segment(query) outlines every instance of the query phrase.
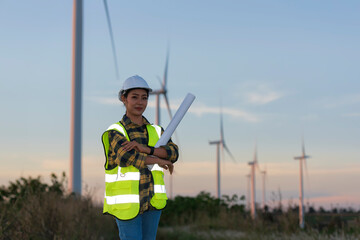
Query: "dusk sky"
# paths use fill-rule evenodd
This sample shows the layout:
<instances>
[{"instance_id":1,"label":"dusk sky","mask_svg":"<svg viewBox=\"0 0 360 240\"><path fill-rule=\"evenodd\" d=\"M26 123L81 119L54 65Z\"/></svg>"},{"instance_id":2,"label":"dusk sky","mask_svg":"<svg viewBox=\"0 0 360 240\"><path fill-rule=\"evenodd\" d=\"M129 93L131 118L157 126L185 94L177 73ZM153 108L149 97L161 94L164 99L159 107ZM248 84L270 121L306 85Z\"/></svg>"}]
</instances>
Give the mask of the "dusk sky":
<instances>
[{"instance_id":1,"label":"dusk sky","mask_svg":"<svg viewBox=\"0 0 360 240\"><path fill-rule=\"evenodd\" d=\"M84 1L83 66L83 137L82 158L83 190L91 189L96 199L101 199L104 191L104 155L100 137L108 126L122 119L125 109L117 99L117 94L126 78L136 74L142 76L154 90L160 88L158 78L163 75L167 50L169 46L168 94L173 114L187 93L194 93L196 99L177 130L178 139L173 139L181 148L181 156L175 166L173 195L194 195L204 190L216 196L216 147L208 142L220 139L220 104L223 111L225 141L237 162L233 162L227 154L222 161L221 194L247 195L247 175L250 170L248 162L252 160L256 141L260 168L267 170L266 194L268 203L278 200L280 190L283 200L297 202L299 181L299 164L293 157L301 155L301 141L304 136L306 153L312 157L307 162L308 178L305 174L305 202L319 206L339 205L360 209L360 80L360 1L217 1L211 0L185 1L123 1L107 0L112 23L120 78L117 80L103 1ZM0 186L21 177L40 176L47 182L52 172L59 174L64 171L69 175L70 157L70 132L73 1L0 1L0 97L1 117ZM155 121L155 96L150 96L148 107L144 114L151 123ZM165 129L170 121L162 98L161 124ZM256 173L257 202L261 202L261 175Z\"/></svg>"}]
</instances>

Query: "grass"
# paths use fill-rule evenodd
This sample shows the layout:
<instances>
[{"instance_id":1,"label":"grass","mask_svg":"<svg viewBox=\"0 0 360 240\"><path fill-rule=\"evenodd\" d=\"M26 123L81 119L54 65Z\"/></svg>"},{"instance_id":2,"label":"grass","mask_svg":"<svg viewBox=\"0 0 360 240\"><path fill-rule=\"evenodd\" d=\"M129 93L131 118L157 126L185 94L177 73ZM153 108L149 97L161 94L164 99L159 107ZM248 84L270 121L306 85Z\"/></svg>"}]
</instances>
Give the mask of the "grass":
<instances>
[{"instance_id":1,"label":"grass","mask_svg":"<svg viewBox=\"0 0 360 240\"><path fill-rule=\"evenodd\" d=\"M23 178L11 184L8 188L4 187L0 187L0 239L102 239L117 239L117 228L113 219L102 215L102 207L94 205L89 196L80 197L64 194L64 179L58 180L56 176L52 176L53 184L50 186L41 182L40 178L33 179L31 178L27 179Z\"/></svg>"},{"instance_id":2,"label":"grass","mask_svg":"<svg viewBox=\"0 0 360 240\"><path fill-rule=\"evenodd\" d=\"M358 240L359 236L340 233L327 234L321 233L317 231L312 231L292 233L281 233L279 232L275 233L253 232L246 232L231 230L211 230L207 231L201 230L187 226L188 227L163 227L159 228L158 233L158 240L165 240L169 239L174 240L255 240L259 239L266 240L277 240L281 239L292 240L335 240L341 239L352 240Z\"/></svg>"},{"instance_id":3,"label":"grass","mask_svg":"<svg viewBox=\"0 0 360 240\"><path fill-rule=\"evenodd\" d=\"M360 213L353 210L337 210L317 212L313 210L306 214L306 229L300 230L298 226L298 219L297 206L290 205L285 209L281 204L272 209L258 210L258 216L256 220L252 220L244 205L245 197L225 196L221 199L217 199L205 192L201 192L195 197L188 197L178 196L168 202L167 208L163 211L158 230L158 240L209 240L266 239L360 239ZM81 197L65 193L65 174L60 179L53 174L50 185L43 183L40 178L22 178L5 186L0 187L0 239L100 239L119 239L117 227L113 218L102 214L102 207L92 201L90 192Z\"/></svg>"}]
</instances>

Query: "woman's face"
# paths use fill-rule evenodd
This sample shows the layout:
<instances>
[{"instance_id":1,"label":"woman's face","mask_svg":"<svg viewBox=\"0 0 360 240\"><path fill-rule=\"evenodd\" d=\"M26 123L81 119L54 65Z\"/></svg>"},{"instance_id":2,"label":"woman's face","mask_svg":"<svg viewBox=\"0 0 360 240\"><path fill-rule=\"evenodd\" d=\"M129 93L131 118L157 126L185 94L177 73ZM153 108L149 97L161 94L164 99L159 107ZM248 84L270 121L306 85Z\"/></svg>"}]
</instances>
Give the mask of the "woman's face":
<instances>
[{"instance_id":1,"label":"woman's face","mask_svg":"<svg viewBox=\"0 0 360 240\"><path fill-rule=\"evenodd\" d=\"M147 106L148 100L148 94L146 90L144 89L133 89L128 92L128 93L127 97L123 96L122 97L123 103L125 104L126 110L128 115L137 117L142 115L145 110Z\"/></svg>"}]
</instances>

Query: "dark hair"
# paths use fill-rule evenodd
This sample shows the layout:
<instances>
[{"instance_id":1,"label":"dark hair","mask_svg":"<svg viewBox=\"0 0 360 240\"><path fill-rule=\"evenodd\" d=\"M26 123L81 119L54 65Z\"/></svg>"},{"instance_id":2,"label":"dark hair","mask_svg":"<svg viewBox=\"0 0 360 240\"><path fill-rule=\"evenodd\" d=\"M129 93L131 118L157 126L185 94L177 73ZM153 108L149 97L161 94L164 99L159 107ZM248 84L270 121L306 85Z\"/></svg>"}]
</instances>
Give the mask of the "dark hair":
<instances>
[{"instance_id":1,"label":"dark hair","mask_svg":"<svg viewBox=\"0 0 360 240\"><path fill-rule=\"evenodd\" d=\"M139 89L144 89L146 91L147 95L148 98L149 94L149 90L144 88L133 88L131 89L125 90L121 90L118 95L119 100L122 101L121 98L121 96L124 96L126 99L128 95L132 90Z\"/></svg>"}]
</instances>

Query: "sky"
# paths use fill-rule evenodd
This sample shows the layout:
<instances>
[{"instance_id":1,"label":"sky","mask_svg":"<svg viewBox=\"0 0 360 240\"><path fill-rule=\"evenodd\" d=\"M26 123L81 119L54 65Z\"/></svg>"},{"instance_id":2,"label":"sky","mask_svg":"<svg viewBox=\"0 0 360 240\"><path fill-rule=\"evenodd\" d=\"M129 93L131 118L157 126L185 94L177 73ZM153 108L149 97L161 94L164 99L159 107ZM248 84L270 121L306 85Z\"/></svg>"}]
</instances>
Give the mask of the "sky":
<instances>
[{"instance_id":1,"label":"sky","mask_svg":"<svg viewBox=\"0 0 360 240\"><path fill-rule=\"evenodd\" d=\"M220 139L220 106L223 113L225 142L236 160L232 161L226 153L221 160L221 194L247 195L247 175L250 170L248 162L252 161L256 144L260 170L266 170L266 200L269 205L282 199L287 204L296 203L299 195L299 163L293 157L301 155L303 137L307 154L311 156L307 161L307 172L304 176L305 200L307 204L327 207L336 206L360 208L360 152L359 148L360 92L360 18L358 1L221 1L217 0L179 1L108 1L118 63L115 67L103 1L84 2L83 62L82 159L83 192L93 194L100 202L104 191L104 155L100 137L107 127L121 119L126 110L116 98L125 78L137 74L145 78L153 89L161 88L158 78L163 76L167 51L169 48L168 95L173 114L188 92L194 94L196 99L177 129L177 139L173 139L181 149L173 178L173 195L196 196L201 190L216 195L216 147L208 142ZM0 185L5 185L21 177L40 176L47 182L51 173L61 174L64 170L69 176L70 156L71 68L72 64L72 1L11 1L1 0L0 5L0 96L1 118ZM155 101L152 95L144 115L151 122L155 121ZM262 176L256 172L256 202L262 202ZM166 128L169 118L162 98L161 125ZM120 78L115 77L117 67ZM170 177L166 174L167 184Z\"/></svg>"}]
</instances>

